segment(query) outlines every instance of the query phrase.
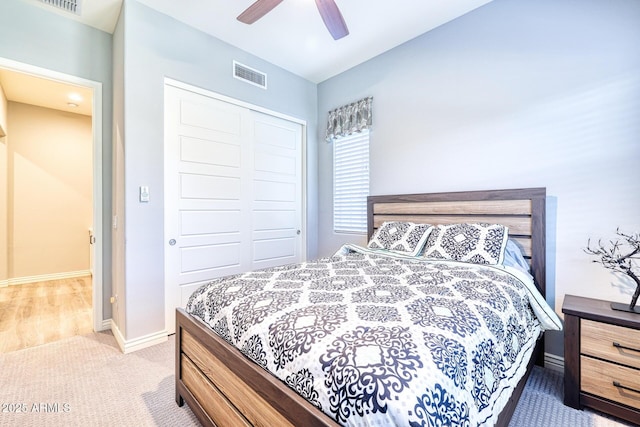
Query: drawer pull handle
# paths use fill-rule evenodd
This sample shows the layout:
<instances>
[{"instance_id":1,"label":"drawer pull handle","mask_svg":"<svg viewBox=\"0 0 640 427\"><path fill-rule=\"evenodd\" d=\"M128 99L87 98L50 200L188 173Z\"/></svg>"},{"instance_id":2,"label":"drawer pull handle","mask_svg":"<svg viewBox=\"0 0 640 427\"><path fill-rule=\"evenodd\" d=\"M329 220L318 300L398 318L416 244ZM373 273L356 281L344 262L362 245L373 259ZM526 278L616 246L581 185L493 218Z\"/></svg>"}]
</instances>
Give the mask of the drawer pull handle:
<instances>
[{"instance_id":1,"label":"drawer pull handle","mask_svg":"<svg viewBox=\"0 0 640 427\"><path fill-rule=\"evenodd\" d=\"M612 345L617 348L621 349L628 350L640 353L640 349L636 349L631 347L624 346L617 342L613 342Z\"/></svg>"},{"instance_id":2,"label":"drawer pull handle","mask_svg":"<svg viewBox=\"0 0 640 427\"><path fill-rule=\"evenodd\" d=\"M617 381L613 381L613 384L615 387L627 390L640 394L640 390L624 386L618 382Z\"/></svg>"}]
</instances>

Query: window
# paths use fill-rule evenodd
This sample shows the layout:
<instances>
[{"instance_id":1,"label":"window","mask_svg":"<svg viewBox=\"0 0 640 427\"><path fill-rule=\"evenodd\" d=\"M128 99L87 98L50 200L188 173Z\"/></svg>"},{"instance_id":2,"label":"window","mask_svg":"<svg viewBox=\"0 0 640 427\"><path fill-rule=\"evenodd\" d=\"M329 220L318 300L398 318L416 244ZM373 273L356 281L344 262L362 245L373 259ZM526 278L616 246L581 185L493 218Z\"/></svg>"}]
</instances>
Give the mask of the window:
<instances>
[{"instance_id":1,"label":"window","mask_svg":"<svg viewBox=\"0 0 640 427\"><path fill-rule=\"evenodd\" d=\"M336 138L333 143L334 161L333 217L334 231L345 233L367 233L367 197L369 193L369 131L365 130L345 137Z\"/></svg>"}]
</instances>

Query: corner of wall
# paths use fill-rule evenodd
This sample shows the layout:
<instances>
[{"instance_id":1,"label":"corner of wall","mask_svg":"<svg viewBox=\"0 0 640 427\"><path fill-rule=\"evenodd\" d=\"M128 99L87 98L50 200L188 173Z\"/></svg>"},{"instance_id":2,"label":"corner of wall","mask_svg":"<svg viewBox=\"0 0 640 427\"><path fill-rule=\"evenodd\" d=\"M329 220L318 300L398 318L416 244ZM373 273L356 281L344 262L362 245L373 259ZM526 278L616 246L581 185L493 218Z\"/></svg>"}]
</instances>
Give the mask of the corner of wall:
<instances>
[{"instance_id":1,"label":"corner of wall","mask_svg":"<svg viewBox=\"0 0 640 427\"><path fill-rule=\"evenodd\" d=\"M0 83L0 143L3 142L2 138L6 136L7 130L7 100L1 81Z\"/></svg>"},{"instance_id":2,"label":"corner of wall","mask_svg":"<svg viewBox=\"0 0 640 427\"><path fill-rule=\"evenodd\" d=\"M7 131L7 100L3 89L0 82L0 286L7 286L9 277L8 270L8 198L8 168Z\"/></svg>"},{"instance_id":3,"label":"corner of wall","mask_svg":"<svg viewBox=\"0 0 640 427\"><path fill-rule=\"evenodd\" d=\"M165 330L150 334L130 340L126 340L117 325L111 320L110 322L111 326L111 330L121 351L125 354L140 350L157 344L160 344L167 341L168 339L167 331Z\"/></svg>"}]
</instances>

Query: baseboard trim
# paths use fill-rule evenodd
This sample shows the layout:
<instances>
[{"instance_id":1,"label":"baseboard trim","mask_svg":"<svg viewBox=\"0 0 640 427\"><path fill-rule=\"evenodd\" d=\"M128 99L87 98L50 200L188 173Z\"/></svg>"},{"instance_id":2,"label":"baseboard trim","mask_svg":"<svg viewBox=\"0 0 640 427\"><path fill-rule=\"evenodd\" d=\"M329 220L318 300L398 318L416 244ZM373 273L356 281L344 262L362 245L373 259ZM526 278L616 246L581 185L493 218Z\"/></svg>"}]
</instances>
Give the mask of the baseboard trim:
<instances>
[{"instance_id":1,"label":"baseboard trim","mask_svg":"<svg viewBox=\"0 0 640 427\"><path fill-rule=\"evenodd\" d=\"M556 355L545 352L544 356L544 360L545 368L555 371L564 373L564 358Z\"/></svg>"},{"instance_id":2,"label":"baseboard trim","mask_svg":"<svg viewBox=\"0 0 640 427\"><path fill-rule=\"evenodd\" d=\"M100 327L100 328L97 332L101 331L110 330L112 329L112 319L104 319L101 324Z\"/></svg>"},{"instance_id":3,"label":"baseboard trim","mask_svg":"<svg viewBox=\"0 0 640 427\"><path fill-rule=\"evenodd\" d=\"M74 278L81 277L91 276L91 270L82 270L78 271L66 272L60 273L56 273L41 275L20 277L16 278L8 279L0 281L0 286L19 285L31 283L47 281L52 280L59 280L70 279Z\"/></svg>"},{"instance_id":4,"label":"baseboard trim","mask_svg":"<svg viewBox=\"0 0 640 427\"><path fill-rule=\"evenodd\" d=\"M168 338L166 330L161 331L131 340L126 340L116 324L111 319L111 329L121 351L125 354L140 350L148 347L166 342Z\"/></svg>"}]
</instances>

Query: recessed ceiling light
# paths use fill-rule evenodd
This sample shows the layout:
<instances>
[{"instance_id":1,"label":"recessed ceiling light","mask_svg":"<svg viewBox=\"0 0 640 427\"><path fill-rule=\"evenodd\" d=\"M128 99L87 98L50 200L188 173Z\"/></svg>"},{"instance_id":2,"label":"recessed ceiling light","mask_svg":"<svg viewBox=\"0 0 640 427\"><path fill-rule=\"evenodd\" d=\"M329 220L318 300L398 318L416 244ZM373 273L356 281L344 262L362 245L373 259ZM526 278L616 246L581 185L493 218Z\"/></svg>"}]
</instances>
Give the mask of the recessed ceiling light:
<instances>
[{"instance_id":1,"label":"recessed ceiling light","mask_svg":"<svg viewBox=\"0 0 640 427\"><path fill-rule=\"evenodd\" d=\"M73 92L75 93L72 93L68 94L68 98L70 101L79 102L83 100L82 96L80 94Z\"/></svg>"},{"instance_id":2,"label":"recessed ceiling light","mask_svg":"<svg viewBox=\"0 0 640 427\"><path fill-rule=\"evenodd\" d=\"M69 102L66 104L70 107L74 108L78 107L78 104L70 102Z\"/></svg>"}]
</instances>

